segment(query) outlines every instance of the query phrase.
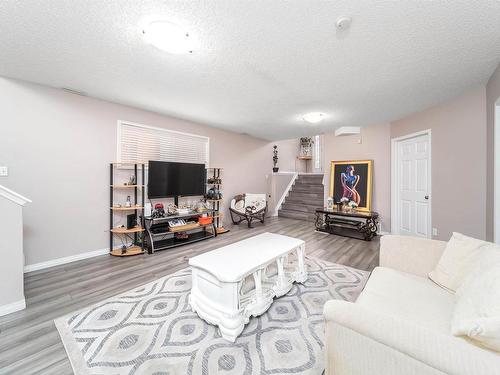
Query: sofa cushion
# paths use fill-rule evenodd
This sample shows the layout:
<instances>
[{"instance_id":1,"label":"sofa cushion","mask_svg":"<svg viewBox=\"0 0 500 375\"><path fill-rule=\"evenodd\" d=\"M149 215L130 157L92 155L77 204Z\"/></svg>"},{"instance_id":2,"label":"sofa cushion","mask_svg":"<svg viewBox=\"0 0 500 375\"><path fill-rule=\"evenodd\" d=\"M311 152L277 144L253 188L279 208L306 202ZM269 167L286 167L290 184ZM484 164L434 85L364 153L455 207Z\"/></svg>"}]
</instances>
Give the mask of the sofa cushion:
<instances>
[{"instance_id":1,"label":"sofa cushion","mask_svg":"<svg viewBox=\"0 0 500 375\"><path fill-rule=\"evenodd\" d=\"M486 347L500 352L500 246L492 245L489 249L483 252L479 264L466 279L457 291L457 300L454 311L451 324L451 333L458 336L467 336L475 342Z\"/></svg>"},{"instance_id":2,"label":"sofa cushion","mask_svg":"<svg viewBox=\"0 0 500 375\"><path fill-rule=\"evenodd\" d=\"M429 273L430 279L437 283L437 284L454 292L460 287L466 277L475 266L483 250L487 247L491 245L491 243L470 237L454 232L447 244L444 252L435 269Z\"/></svg>"},{"instance_id":3,"label":"sofa cushion","mask_svg":"<svg viewBox=\"0 0 500 375\"><path fill-rule=\"evenodd\" d=\"M450 334L450 323L455 301L454 294L442 289L428 279L388 268L377 267L372 273L364 289L356 303L371 310L421 325L448 335Z\"/></svg>"}]
</instances>

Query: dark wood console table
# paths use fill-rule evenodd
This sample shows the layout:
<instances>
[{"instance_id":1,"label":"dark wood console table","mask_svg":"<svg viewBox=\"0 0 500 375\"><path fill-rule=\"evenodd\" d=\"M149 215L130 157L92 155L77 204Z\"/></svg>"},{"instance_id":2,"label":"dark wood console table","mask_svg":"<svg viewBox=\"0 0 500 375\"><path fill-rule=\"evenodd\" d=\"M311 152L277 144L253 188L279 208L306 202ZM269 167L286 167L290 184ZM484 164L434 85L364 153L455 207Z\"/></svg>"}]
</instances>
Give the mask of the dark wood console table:
<instances>
[{"instance_id":1,"label":"dark wood console table","mask_svg":"<svg viewBox=\"0 0 500 375\"><path fill-rule=\"evenodd\" d=\"M316 230L323 232L370 241L376 235L379 215L377 212L361 211L346 212L335 209L317 209L315 222Z\"/></svg>"}]
</instances>

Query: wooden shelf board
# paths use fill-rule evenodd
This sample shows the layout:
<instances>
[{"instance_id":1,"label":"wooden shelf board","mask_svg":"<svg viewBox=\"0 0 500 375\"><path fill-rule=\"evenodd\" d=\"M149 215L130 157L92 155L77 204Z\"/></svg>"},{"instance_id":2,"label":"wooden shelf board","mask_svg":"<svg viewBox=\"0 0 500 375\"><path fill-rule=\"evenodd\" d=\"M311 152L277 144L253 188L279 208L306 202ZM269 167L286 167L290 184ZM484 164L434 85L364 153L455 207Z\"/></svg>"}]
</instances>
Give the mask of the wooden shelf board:
<instances>
[{"instance_id":1,"label":"wooden shelf board","mask_svg":"<svg viewBox=\"0 0 500 375\"><path fill-rule=\"evenodd\" d=\"M312 160L312 156L298 156L297 158L300 160Z\"/></svg>"},{"instance_id":2,"label":"wooden shelf board","mask_svg":"<svg viewBox=\"0 0 500 375\"><path fill-rule=\"evenodd\" d=\"M177 227L170 228L170 232L173 232L171 233L186 231L194 229L201 228L214 225L212 223L208 224L202 225L198 223L194 223L196 224L190 224Z\"/></svg>"},{"instance_id":3,"label":"wooden shelf board","mask_svg":"<svg viewBox=\"0 0 500 375\"><path fill-rule=\"evenodd\" d=\"M133 206L131 207L110 207L111 210L122 211L124 211L137 210L145 208L142 206Z\"/></svg>"},{"instance_id":4,"label":"wooden shelf board","mask_svg":"<svg viewBox=\"0 0 500 375\"><path fill-rule=\"evenodd\" d=\"M205 169L212 170L216 169L223 170L223 168L214 167L210 167Z\"/></svg>"},{"instance_id":5,"label":"wooden shelf board","mask_svg":"<svg viewBox=\"0 0 500 375\"><path fill-rule=\"evenodd\" d=\"M129 229L128 229L125 227L112 228L111 231L111 232L121 234L135 233L144 231L144 228L140 227L141 226L136 226L136 227Z\"/></svg>"},{"instance_id":6,"label":"wooden shelf board","mask_svg":"<svg viewBox=\"0 0 500 375\"><path fill-rule=\"evenodd\" d=\"M224 227L220 227L216 229L217 234L222 234L226 233L230 231L229 229L225 229Z\"/></svg>"},{"instance_id":7,"label":"wooden shelf board","mask_svg":"<svg viewBox=\"0 0 500 375\"><path fill-rule=\"evenodd\" d=\"M128 247L125 253L122 253L122 249L121 248L117 248L113 249L110 253L111 254L109 255L122 257L127 256L132 256L137 255L144 254L144 250L141 247L137 246L133 246L129 248Z\"/></svg>"},{"instance_id":8,"label":"wooden shelf board","mask_svg":"<svg viewBox=\"0 0 500 375\"><path fill-rule=\"evenodd\" d=\"M130 165L132 166L137 165L139 166L143 164L145 165L148 163L139 163L123 162L113 162L110 164L115 165Z\"/></svg>"},{"instance_id":9,"label":"wooden shelf board","mask_svg":"<svg viewBox=\"0 0 500 375\"><path fill-rule=\"evenodd\" d=\"M216 200L212 199L205 199L206 201L213 202L218 202L223 200L221 199L214 199Z\"/></svg>"},{"instance_id":10,"label":"wooden shelf board","mask_svg":"<svg viewBox=\"0 0 500 375\"><path fill-rule=\"evenodd\" d=\"M110 187L117 189L121 189L136 188L142 188L145 186L143 185L110 185Z\"/></svg>"}]
</instances>

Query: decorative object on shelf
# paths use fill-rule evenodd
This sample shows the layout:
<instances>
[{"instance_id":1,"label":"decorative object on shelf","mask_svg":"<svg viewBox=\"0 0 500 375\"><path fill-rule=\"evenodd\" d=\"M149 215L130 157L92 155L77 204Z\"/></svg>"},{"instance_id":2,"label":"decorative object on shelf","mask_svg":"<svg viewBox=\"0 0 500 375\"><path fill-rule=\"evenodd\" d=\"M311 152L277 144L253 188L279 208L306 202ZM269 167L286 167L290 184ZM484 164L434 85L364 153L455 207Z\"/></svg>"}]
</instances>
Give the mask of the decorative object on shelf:
<instances>
[{"instance_id":1,"label":"decorative object on shelf","mask_svg":"<svg viewBox=\"0 0 500 375\"><path fill-rule=\"evenodd\" d=\"M124 184L127 185L135 185L137 181L136 176L134 175L130 175L129 177L129 181L126 183Z\"/></svg>"},{"instance_id":2,"label":"decorative object on shelf","mask_svg":"<svg viewBox=\"0 0 500 375\"><path fill-rule=\"evenodd\" d=\"M165 212L163 203L159 202L161 203L157 203L154 205L154 209L153 212L151 216L154 218L158 218L165 217Z\"/></svg>"},{"instance_id":3,"label":"decorative object on shelf","mask_svg":"<svg viewBox=\"0 0 500 375\"><path fill-rule=\"evenodd\" d=\"M277 145L274 145L273 148L273 173L277 173L279 171L278 162L278 154Z\"/></svg>"},{"instance_id":4,"label":"decorative object on shelf","mask_svg":"<svg viewBox=\"0 0 500 375\"><path fill-rule=\"evenodd\" d=\"M214 184L218 185L222 184L222 181L220 177L210 177L207 179L207 183L210 184Z\"/></svg>"},{"instance_id":5,"label":"decorative object on shelf","mask_svg":"<svg viewBox=\"0 0 500 375\"><path fill-rule=\"evenodd\" d=\"M346 211L334 209L335 210L316 209L316 215L315 226L317 231L326 232L328 233L370 241L377 233L377 229L379 220L379 215L377 212L363 211L346 212Z\"/></svg>"},{"instance_id":6,"label":"decorative object on shelf","mask_svg":"<svg viewBox=\"0 0 500 375\"><path fill-rule=\"evenodd\" d=\"M234 224L239 225L243 221L247 221L249 229L250 227L251 229L253 220L258 220L262 223L264 223L267 210L266 194L253 194L247 193L238 195L233 198L229 209L232 221Z\"/></svg>"},{"instance_id":7,"label":"decorative object on shelf","mask_svg":"<svg viewBox=\"0 0 500 375\"><path fill-rule=\"evenodd\" d=\"M214 186L208 190L206 194L206 198L212 200L217 200L222 199L222 194L218 188Z\"/></svg>"},{"instance_id":8,"label":"decorative object on shelf","mask_svg":"<svg viewBox=\"0 0 500 375\"><path fill-rule=\"evenodd\" d=\"M332 208L333 210L334 205L334 201L332 197L328 197L327 200L327 208L331 210Z\"/></svg>"},{"instance_id":9,"label":"decorative object on shelf","mask_svg":"<svg viewBox=\"0 0 500 375\"><path fill-rule=\"evenodd\" d=\"M145 195L144 189L145 175L145 165L141 163L110 163L110 219L109 224L110 232L109 243L110 255L122 257L143 254L145 246L144 239L144 217ZM130 167L134 169L134 175L129 177L127 182L114 185L114 178L115 168ZM129 191L133 188L133 203L131 194L127 196L126 201L123 205L114 203L115 193L115 189L121 189L122 192L125 187ZM133 214L126 215L126 225L118 225L114 224L115 215L121 214L135 210L137 211ZM120 240L120 246L114 248L115 236ZM141 185L138 184L139 167L141 174ZM141 202L138 201L138 190L141 189Z\"/></svg>"},{"instance_id":10,"label":"decorative object on shelf","mask_svg":"<svg viewBox=\"0 0 500 375\"><path fill-rule=\"evenodd\" d=\"M222 185L222 177L221 179L222 168L207 168L207 183L210 185L217 185L210 188L205 195L207 208L211 207L211 209L215 211L215 214L213 215L216 233L217 235L229 232L229 229L224 228L222 220L221 204L223 195L220 189L220 185ZM211 177L209 175L211 171Z\"/></svg>"},{"instance_id":11,"label":"decorative object on shelf","mask_svg":"<svg viewBox=\"0 0 500 375\"><path fill-rule=\"evenodd\" d=\"M359 161L331 161L330 186L330 190L329 195L339 201L348 203L352 201L357 204L357 210L362 211L371 211L372 189L373 160L361 160Z\"/></svg>"},{"instance_id":12,"label":"decorative object on shelf","mask_svg":"<svg viewBox=\"0 0 500 375\"><path fill-rule=\"evenodd\" d=\"M300 140L300 157L312 157L312 145L314 142L312 138L313 137L301 137Z\"/></svg>"},{"instance_id":13,"label":"decorative object on shelf","mask_svg":"<svg viewBox=\"0 0 500 375\"><path fill-rule=\"evenodd\" d=\"M358 204L357 203L353 201L349 201L348 204L347 204L350 209L351 212L355 212L358 206Z\"/></svg>"}]
</instances>

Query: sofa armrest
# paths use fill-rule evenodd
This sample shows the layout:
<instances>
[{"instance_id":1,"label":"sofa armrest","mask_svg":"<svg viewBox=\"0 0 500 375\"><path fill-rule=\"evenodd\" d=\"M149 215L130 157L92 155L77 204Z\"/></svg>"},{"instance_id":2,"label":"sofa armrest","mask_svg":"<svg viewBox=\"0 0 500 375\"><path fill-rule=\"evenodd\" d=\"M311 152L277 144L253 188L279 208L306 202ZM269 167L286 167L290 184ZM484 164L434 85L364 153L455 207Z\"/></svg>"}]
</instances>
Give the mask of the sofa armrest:
<instances>
[{"instance_id":1,"label":"sofa armrest","mask_svg":"<svg viewBox=\"0 0 500 375\"><path fill-rule=\"evenodd\" d=\"M446 246L447 242L422 238L396 235L386 235L381 237L380 244L380 266L390 268L420 276L427 277L428 273L434 270Z\"/></svg>"},{"instance_id":2,"label":"sofa armrest","mask_svg":"<svg viewBox=\"0 0 500 375\"><path fill-rule=\"evenodd\" d=\"M474 345L464 339L432 330L395 317L384 315L365 308L354 303L334 300L325 303L324 314L326 321L325 339L326 347L326 374L331 375L356 374L426 374L485 375L498 374L500 370L500 354Z\"/></svg>"}]
</instances>

